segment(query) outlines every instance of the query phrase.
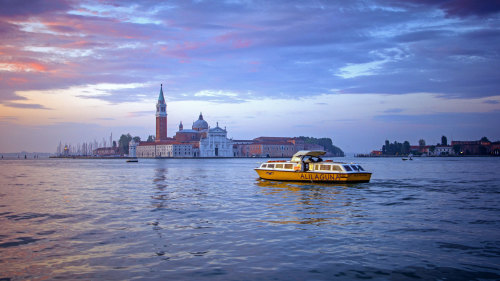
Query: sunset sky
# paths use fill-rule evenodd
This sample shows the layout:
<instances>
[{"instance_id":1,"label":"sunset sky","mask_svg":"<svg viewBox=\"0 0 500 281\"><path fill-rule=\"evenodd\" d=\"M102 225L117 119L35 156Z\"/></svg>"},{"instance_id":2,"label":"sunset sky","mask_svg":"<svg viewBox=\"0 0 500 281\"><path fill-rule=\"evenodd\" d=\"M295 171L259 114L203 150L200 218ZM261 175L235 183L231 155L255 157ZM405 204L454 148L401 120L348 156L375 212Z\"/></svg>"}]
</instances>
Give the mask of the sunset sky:
<instances>
[{"instance_id":1,"label":"sunset sky","mask_svg":"<svg viewBox=\"0 0 500 281\"><path fill-rule=\"evenodd\" d=\"M226 127L232 139L250 139L261 136L298 136L329 137L345 152L368 152L381 147L385 140L415 143L422 138L429 144L436 144L444 134L450 140L477 140L484 136L493 141L500 140L500 1L437 0L307 1L62 1L30 1L0 0L0 152L54 152L59 142L76 144L106 138L112 133L116 141L123 132L145 139L155 131L155 105L162 83L167 105L169 137L174 135L181 120L188 129L201 111L210 125Z\"/></svg>"}]
</instances>

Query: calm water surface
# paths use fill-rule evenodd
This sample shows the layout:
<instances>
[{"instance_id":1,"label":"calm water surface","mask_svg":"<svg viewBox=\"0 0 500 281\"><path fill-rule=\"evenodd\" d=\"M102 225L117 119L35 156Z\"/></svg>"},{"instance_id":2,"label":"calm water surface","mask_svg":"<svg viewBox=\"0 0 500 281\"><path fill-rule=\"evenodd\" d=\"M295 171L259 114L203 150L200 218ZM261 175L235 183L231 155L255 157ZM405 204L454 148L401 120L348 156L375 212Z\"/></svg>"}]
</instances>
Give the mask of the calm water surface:
<instances>
[{"instance_id":1,"label":"calm water surface","mask_svg":"<svg viewBox=\"0 0 500 281\"><path fill-rule=\"evenodd\" d=\"M418 158L413 161L390 159L344 158L339 160L360 162L365 168L374 172L371 183L345 185L284 183L259 180L253 170L259 159L155 160L142 160L138 163L127 163L123 160L0 160L0 280L258 280L348 280L357 279L392 280L500 280L500 158Z\"/></svg>"}]
</instances>

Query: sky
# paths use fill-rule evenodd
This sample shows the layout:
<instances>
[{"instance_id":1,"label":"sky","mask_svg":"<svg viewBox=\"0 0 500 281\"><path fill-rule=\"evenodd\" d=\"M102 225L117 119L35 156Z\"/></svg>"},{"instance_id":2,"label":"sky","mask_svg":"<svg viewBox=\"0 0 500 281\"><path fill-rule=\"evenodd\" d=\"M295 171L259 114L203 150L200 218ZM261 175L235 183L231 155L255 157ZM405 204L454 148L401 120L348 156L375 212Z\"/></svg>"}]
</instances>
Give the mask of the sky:
<instances>
[{"instance_id":1,"label":"sky","mask_svg":"<svg viewBox=\"0 0 500 281\"><path fill-rule=\"evenodd\" d=\"M153 1L0 0L0 152L55 152L59 142L71 144L109 139L111 133L116 141L124 132L144 139L155 134L155 106L162 83L167 105L169 137L174 135L181 121L188 129L201 113L210 126L225 127L232 139L251 139L262 136L299 136L328 137L345 152L366 153L380 148L386 140L417 144L421 138L428 144L437 144L443 135L450 140L477 140L484 136L495 142L500 139L500 0L454 0L278 1Z\"/></svg>"}]
</instances>

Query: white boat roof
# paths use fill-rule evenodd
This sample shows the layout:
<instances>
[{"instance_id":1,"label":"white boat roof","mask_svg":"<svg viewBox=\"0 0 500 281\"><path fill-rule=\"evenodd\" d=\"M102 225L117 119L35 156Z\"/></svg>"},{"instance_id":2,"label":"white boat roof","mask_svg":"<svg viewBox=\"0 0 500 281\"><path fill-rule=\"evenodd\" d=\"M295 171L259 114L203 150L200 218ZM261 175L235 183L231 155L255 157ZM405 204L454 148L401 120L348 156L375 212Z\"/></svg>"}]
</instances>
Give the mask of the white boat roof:
<instances>
[{"instance_id":1,"label":"white boat roof","mask_svg":"<svg viewBox=\"0 0 500 281\"><path fill-rule=\"evenodd\" d=\"M299 151L294 154L293 157L298 157L309 156L318 157L327 153L324 151L315 151L301 150L303 151Z\"/></svg>"}]
</instances>

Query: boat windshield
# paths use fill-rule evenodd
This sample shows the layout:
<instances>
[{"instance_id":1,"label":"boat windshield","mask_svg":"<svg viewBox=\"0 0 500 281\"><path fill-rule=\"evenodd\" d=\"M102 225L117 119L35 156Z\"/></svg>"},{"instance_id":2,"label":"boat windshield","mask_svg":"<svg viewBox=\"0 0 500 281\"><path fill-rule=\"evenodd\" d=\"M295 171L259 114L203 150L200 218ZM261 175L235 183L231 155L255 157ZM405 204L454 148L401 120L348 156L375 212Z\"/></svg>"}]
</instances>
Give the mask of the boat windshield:
<instances>
[{"instance_id":1,"label":"boat windshield","mask_svg":"<svg viewBox=\"0 0 500 281\"><path fill-rule=\"evenodd\" d=\"M323 161L324 160L320 157L310 156L306 156L302 158L305 163L318 163Z\"/></svg>"}]
</instances>

